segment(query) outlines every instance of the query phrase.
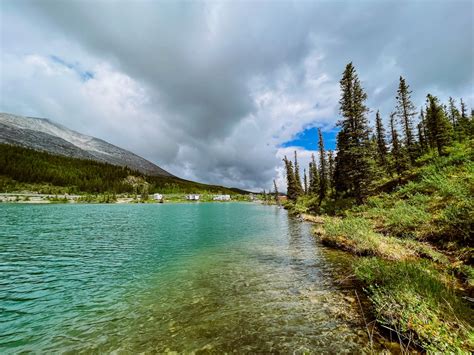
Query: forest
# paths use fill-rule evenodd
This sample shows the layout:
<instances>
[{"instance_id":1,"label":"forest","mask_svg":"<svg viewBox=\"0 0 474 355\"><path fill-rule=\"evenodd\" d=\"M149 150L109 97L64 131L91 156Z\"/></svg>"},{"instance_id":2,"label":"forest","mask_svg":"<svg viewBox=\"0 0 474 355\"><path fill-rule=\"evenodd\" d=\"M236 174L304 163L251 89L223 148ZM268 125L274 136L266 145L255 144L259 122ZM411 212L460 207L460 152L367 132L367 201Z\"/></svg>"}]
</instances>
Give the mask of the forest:
<instances>
[{"instance_id":1,"label":"forest","mask_svg":"<svg viewBox=\"0 0 474 355\"><path fill-rule=\"evenodd\" d=\"M340 84L340 117L336 151L326 151L320 128L318 160L314 157L301 177L296 151L293 161L285 157L284 164L286 169L288 200L285 206L290 212L315 222L314 234L323 244L346 251L358 256L349 276L361 284L371 304L372 321L366 324L369 337L377 330L399 340L403 349L433 352L468 353L473 351L474 253L473 232L474 210L474 159L473 147L474 125L473 112L469 113L464 101L452 98L444 105L435 95L427 94L425 106L417 108L411 98L412 92L405 78L400 76L398 90L395 94L396 106L389 116L387 130L379 111L375 111L375 124L372 128L369 123L369 109L366 105L367 95L362 86L353 64L349 63L344 70Z\"/></svg>"},{"instance_id":2,"label":"forest","mask_svg":"<svg viewBox=\"0 0 474 355\"><path fill-rule=\"evenodd\" d=\"M234 194L247 192L237 189L231 189L220 186L202 184L174 177L149 176L128 168L90 160L73 158L55 155L26 148L12 145L0 144L0 192L9 192L27 189L42 193L97 194L117 194L121 193L138 194L145 194L157 192L164 193L198 193L202 192Z\"/></svg>"}]
</instances>

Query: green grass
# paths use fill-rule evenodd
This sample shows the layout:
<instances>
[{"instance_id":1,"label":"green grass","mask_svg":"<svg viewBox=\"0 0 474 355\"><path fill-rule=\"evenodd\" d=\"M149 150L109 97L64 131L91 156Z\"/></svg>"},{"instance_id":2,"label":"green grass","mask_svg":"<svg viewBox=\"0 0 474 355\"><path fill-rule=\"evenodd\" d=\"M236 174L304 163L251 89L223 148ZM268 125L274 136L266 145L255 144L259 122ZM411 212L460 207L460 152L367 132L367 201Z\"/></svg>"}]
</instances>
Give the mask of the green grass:
<instances>
[{"instance_id":1,"label":"green grass","mask_svg":"<svg viewBox=\"0 0 474 355\"><path fill-rule=\"evenodd\" d=\"M369 220L359 217L333 218L329 217L325 219L323 227L319 232L319 236L324 244L337 247L351 252L358 255L371 255L378 256L390 259L404 259L416 256L415 252L404 245L402 241L392 237L382 235L374 231Z\"/></svg>"},{"instance_id":2,"label":"green grass","mask_svg":"<svg viewBox=\"0 0 474 355\"><path fill-rule=\"evenodd\" d=\"M322 227L317 227L316 230L318 237L324 244L342 249L361 256L376 256L390 260L403 260L421 257L430 259L440 264L449 264L448 258L443 254L438 251L429 244L412 239L402 239L382 234L374 231L372 222L366 218L353 216L348 216L344 218L330 217L324 218Z\"/></svg>"},{"instance_id":3,"label":"green grass","mask_svg":"<svg viewBox=\"0 0 474 355\"><path fill-rule=\"evenodd\" d=\"M356 276L364 282L369 297L372 302L376 319L382 326L395 332L406 344L411 343L429 352L436 352L467 353L474 349L474 335L471 323L474 316L473 311L456 294L454 285L456 281L449 275L438 270L426 261L387 261L377 258L365 258L358 261L355 270Z\"/></svg>"}]
</instances>

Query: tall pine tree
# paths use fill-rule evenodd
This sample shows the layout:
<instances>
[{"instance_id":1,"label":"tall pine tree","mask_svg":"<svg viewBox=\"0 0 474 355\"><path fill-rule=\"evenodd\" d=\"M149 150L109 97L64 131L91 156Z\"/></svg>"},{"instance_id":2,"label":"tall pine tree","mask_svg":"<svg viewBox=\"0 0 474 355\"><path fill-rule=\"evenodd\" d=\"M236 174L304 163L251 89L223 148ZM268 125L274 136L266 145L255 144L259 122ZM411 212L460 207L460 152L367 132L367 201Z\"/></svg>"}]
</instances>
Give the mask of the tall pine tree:
<instances>
[{"instance_id":1,"label":"tall pine tree","mask_svg":"<svg viewBox=\"0 0 474 355\"><path fill-rule=\"evenodd\" d=\"M397 130L396 131L395 113L390 114L390 123L391 135L392 141L391 139L392 146L391 153L393 161L393 169L397 174L399 178L403 172L406 168L406 161L403 156L401 148Z\"/></svg>"},{"instance_id":2,"label":"tall pine tree","mask_svg":"<svg viewBox=\"0 0 474 355\"><path fill-rule=\"evenodd\" d=\"M312 158L310 163L309 164L309 187L308 189L309 195L314 196L318 194L319 190L319 174L314 154L312 154Z\"/></svg>"},{"instance_id":3,"label":"tall pine tree","mask_svg":"<svg viewBox=\"0 0 474 355\"><path fill-rule=\"evenodd\" d=\"M320 164L319 165L319 205L326 196L327 191L328 187L328 175L326 155L323 138L321 129L318 127L318 133L319 139L318 143L319 151Z\"/></svg>"},{"instance_id":4,"label":"tall pine tree","mask_svg":"<svg viewBox=\"0 0 474 355\"><path fill-rule=\"evenodd\" d=\"M400 123L402 126L405 138L404 140L405 146L412 162L416 159L416 148L413 133L413 117L417 114L415 106L411 100L411 95L412 91L409 90L409 86L406 82L404 78L400 76L399 86L396 97L397 101L397 116L399 117Z\"/></svg>"},{"instance_id":5,"label":"tall pine tree","mask_svg":"<svg viewBox=\"0 0 474 355\"><path fill-rule=\"evenodd\" d=\"M330 191L332 192L333 187L334 189L334 185L333 178L334 180L335 161L334 154L333 150L329 150L328 153L328 186Z\"/></svg>"},{"instance_id":6,"label":"tall pine tree","mask_svg":"<svg viewBox=\"0 0 474 355\"><path fill-rule=\"evenodd\" d=\"M275 202L278 206L280 203L279 194L276 182L277 181L273 180L274 190L275 195L274 196Z\"/></svg>"},{"instance_id":7,"label":"tall pine tree","mask_svg":"<svg viewBox=\"0 0 474 355\"><path fill-rule=\"evenodd\" d=\"M287 179L287 195L288 199L294 201L296 200L298 195L297 192L295 177L292 161L288 160L286 156L285 156L283 160L285 164Z\"/></svg>"},{"instance_id":8,"label":"tall pine tree","mask_svg":"<svg viewBox=\"0 0 474 355\"><path fill-rule=\"evenodd\" d=\"M458 121L455 127L455 135L458 140L462 141L469 137L472 133L471 132L472 128L474 127L467 114L467 108L461 97L460 102L461 109L459 114Z\"/></svg>"},{"instance_id":9,"label":"tall pine tree","mask_svg":"<svg viewBox=\"0 0 474 355\"><path fill-rule=\"evenodd\" d=\"M370 192L373 179L373 169L374 163L370 150L369 129L367 117L368 108L365 104L367 96L362 87L352 63L349 63L346 67L340 82L341 91L340 108L340 112L343 118L338 124L341 129L337 136L338 152L336 158L335 179L336 191L340 194L344 194L354 197L358 203L362 203Z\"/></svg>"},{"instance_id":10,"label":"tall pine tree","mask_svg":"<svg viewBox=\"0 0 474 355\"><path fill-rule=\"evenodd\" d=\"M445 114L445 111L435 96L428 94L427 97L426 120L428 139L431 147L437 149L439 155L445 155L445 147L450 144L452 132L452 127Z\"/></svg>"},{"instance_id":11,"label":"tall pine tree","mask_svg":"<svg viewBox=\"0 0 474 355\"><path fill-rule=\"evenodd\" d=\"M417 126L418 130L418 140L420 151L420 155L426 152L428 149L427 133L426 128L426 121L424 111L422 107L420 111L419 119L420 121Z\"/></svg>"},{"instance_id":12,"label":"tall pine tree","mask_svg":"<svg viewBox=\"0 0 474 355\"><path fill-rule=\"evenodd\" d=\"M384 169L388 170L387 155L387 147L385 134L385 130L383 126L381 117L379 111L377 111L376 116L376 135L377 151L377 155L379 162L383 167Z\"/></svg>"},{"instance_id":13,"label":"tall pine tree","mask_svg":"<svg viewBox=\"0 0 474 355\"><path fill-rule=\"evenodd\" d=\"M303 189L304 187L304 194L307 195L308 193L308 181L307 176L306 169L304 169L304 177L303 175L304 184Z\"/></svg>"},{"instance_id":14,"label":"tall pine tree","mask_svg":"<svg viewBox=\"0 0 474 355\"><path fill-rule=\"evenodd\" d=\"M300 176L299 166L297 158L297 152L295 149L294 154L294 170L296 185L295 187L296 189L297 196L299 196L303 194L303 189Z\"/></svg>"},{"instance_id":15,"label":"tall pine tree","mask_svg":"<svg viewBox=\"0 0 474 355\"><path fill-rule=\"evenodd\" d=\"M449 97L448 116L450 120L453 127L454 128L456 127L459 122L460 116L461 116L459 111L456 106L455 100L451 97Z\"/></svg>"}]
</instances>

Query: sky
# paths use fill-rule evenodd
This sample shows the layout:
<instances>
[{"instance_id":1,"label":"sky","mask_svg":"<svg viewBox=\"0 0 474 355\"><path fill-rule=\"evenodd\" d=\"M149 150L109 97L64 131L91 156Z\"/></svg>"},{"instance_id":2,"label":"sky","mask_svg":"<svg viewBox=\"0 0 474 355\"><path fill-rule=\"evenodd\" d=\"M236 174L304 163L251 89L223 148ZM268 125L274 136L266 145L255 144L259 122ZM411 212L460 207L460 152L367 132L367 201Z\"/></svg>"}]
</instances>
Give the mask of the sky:
<instances>
[{"instance_id":1,"label":"sky","mask_svg":"<svg viewBox=\"0 0 474 355\"><path fill-rule=\"evenodd\" d=\"M385 122L394 108L399 75L404 76L411 88L414 103L419 110L430 92L445 102L450 96L461 98L472 108L474 101L474 49L473 32L474 1L438 1L186 1L38 0L34 1L2 0L0 4L0 112L47 118L85 134L97 137L141 155L179 177L202 182L255 190L271 189L275 178L281 191L285 190L281 157L298 152L301 167L306 166L317 147L317 127L322 129L326 148L335 149L339 111L339 80L346 64L352 60L368 96L369 118L373 123L376 110L380 110Z\"/></svg>"}]
</instances>

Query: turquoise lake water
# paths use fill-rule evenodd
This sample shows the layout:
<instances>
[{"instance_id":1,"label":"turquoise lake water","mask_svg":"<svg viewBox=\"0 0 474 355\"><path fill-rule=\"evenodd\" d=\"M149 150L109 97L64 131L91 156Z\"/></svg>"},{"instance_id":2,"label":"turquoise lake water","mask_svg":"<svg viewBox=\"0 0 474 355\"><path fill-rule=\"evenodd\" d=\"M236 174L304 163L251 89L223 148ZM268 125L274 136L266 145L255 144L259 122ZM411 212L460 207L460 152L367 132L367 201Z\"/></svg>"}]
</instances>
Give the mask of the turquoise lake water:
<instances>
[{"instance_id":1,"label":"turquoise lake water","mask_svg":"<svg viewBox=\"0 0 474 355\"><path fill-rule=\"evenodd\" d=\"M340 288L334 281L334 274L347 263L342 254L323 249L310 235L310 225L289 217L286 211L277 207L245 203L198 203L192 204L114 205L38 205L0 204L0 353L13 353L24 351L49 352L107 352L116 351L125 353L178 351L231 352L322 352L359 351L368 343L360 317L346 297L352 290Z\"/></svg>"}]
</instances>

